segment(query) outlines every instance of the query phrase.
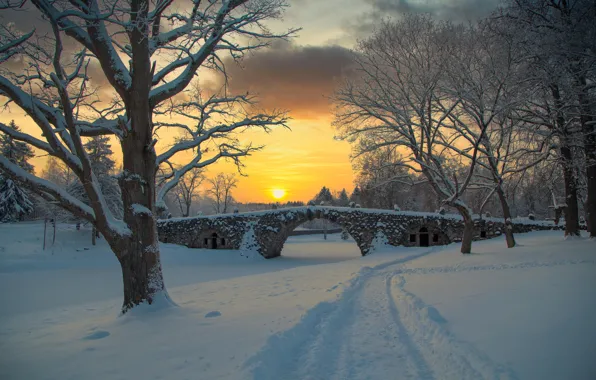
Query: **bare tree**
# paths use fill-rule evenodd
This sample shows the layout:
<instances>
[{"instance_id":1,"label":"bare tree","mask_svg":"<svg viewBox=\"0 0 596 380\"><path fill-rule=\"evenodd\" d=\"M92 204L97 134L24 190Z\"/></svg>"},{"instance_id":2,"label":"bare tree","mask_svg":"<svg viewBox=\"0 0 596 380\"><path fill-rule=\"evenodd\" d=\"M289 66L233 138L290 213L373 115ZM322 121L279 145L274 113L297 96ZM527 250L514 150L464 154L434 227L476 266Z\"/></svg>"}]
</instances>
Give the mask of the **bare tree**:
<instances>
[{"instance_id":1,"label":"bare tree","mask_svg":"<svg viewBox=\"0 0 596 380\"><path fill-rule=\"evenodd\" d=\"M448 68L447 64L456 48L453 43L457 39L453 35L461 32L457 28L447 23L440 24L433 21L428 15L406 15L398 21L382 23L372 37L360 42L355 57L357 78L347 80L341 89L337 91L335 98L338 107L335 123L343 138L355 143L356 155L375 150L385 146L392 146L404 150L403 165L414 172L423 174L443 204L456 208L463 218L465 225L461 249L461 253L470 253L474 229L471 209L460 199L472 180L478 152L478 143L471 148L470 158L450 156L448 150L444 148L443 128L449 123L453 124L461 103L452 100L451 94L446 91L443 74ZM469 169L462 175L455 170L462 165L449 165L454 159L465 160ZM482 138L484 131L480 131L478 141Z\"/></svg>"},{"instance_id":2,"label":"bare tree","mask_svg":"<svg viewBox=\"0 0 596 380\"><path fill-rule=\"evenodd\" d=\"M582 170L581 177L586 176L586 209L588 225L591 237L596 237L596 208L596 122L596 85L596 24L594 20L596 16L596 3L589 0L559 0L545 1L523 0L510 0L501 10L499 16L512 20L515 26L520 47L526 50L529 54L528 60L534 64L534 72L528 77L534 79L537 86L541 86L547 96L542 96L549 101L539 107L547 111L547 123L556 133L560 143L560 153L567 193L566 206L566 223L570 223L570 227L566 229L566 234L578 235L577 222L577 206L578 172ZM584 150L583 155L579 155L574 152L578 148Z\"/></svg>"},{"instance_id":3,"label":"bare tree","mask_svg":"<svg viewBox=\"0 0 596 380\"><path fill-rule=\"evenodd\" d=\"M181 213L183 217L188 217L193 203L199 196L198 189L205 179L201 168L193 168L184 175L173 190L175 196Z\"/></svg>"},{"instance_id":4,"label":"bare tree","mask_svg":"<svg viewBox=\"0 0 596 380\"><path fill-rule=\"evenodd\" d=\"M355 181L362 190L361 198L362 206L370 208L393 209L394 205L403 203L400 198L403 197L405 192L410 190L411 186L415 184L415 178L407 172L407 168L402 165L402 160L401 156L394 147L388 146L373 151L361 154L353 161L353 169L356 170L356 177Z\"/></svg>"},{"instance_id":5,"label":"bare tree","mask_svg":"<svg viewBox=\"0 0 596 380\"><path fill-rule=\"evenodd\" d=\"M445 148L473 160L473 147L477 147L480 153L476 161L481 170L475 175L474 185L487 188L488 194L480 209L496 193L500 203L505 224L505 235L508 248L513 248L515 244L511 220L512 216L504 188L505 180L514 173L523 172L549 157L549 137L541 135L532 124L524 123L514 112L519 105L527 100L526 82L522 78L523 56L517 51L513 39L497 30L502 26L491 20L468 26L457 41L459 49L453 54L447 71L448 79L448 88L452 93L453 102L459 103L458 112L448 116L453 122L445 125L447 139L443 141Z\"/></svg>"},{"instance_id":6,"label":"bare tree","mask_svg":"<svg viewBox=\"0 0 596 380\"><path fill-rule=\"evenodd\" d=\"M33 31L23 35L2 24L0 31L0 62L5 63L16 55L21 55L25 70L12 71L4 64L0 80L0 94L8 99L10 106L23 111L41 132L42 138L22 133L12 133L0 123L0 130L64 162L73 172L83 185L89 201L89 206L70 195L58 186L24 171L0 155L0 168L15 177L45 198L56 202L72 213L92 223L106 239L121 264L124 290L123 313L141 303L153 303L159 299L170 301L163 280L156 223L156 172L160 165L167 162L173 153L187 149L195 153L191 166L196 168L198 161L214 162L220 157L233 156L233 147L224 147L208 158L207 148L197 149L206 136L189 128L192 138L157 156L155 131L158 126L166 127L154 118L154 113L167 108L180 97L201 69L212 69L225 73L222 62L225 55L240 59L246 52L266 46L271 39L288 37L292 32L274 34L263 25L266 20L279 17L287 3L283 0L236 0L190 1L187 9L170 0L130 0L67 2L48 0L31 0L34 6L50 28L51 33L46 36ZM84 137L97 135L114 135L120 142L123 158L123 170L119 178L124 210L123 220L116 219L108 207L84 146ZM89 82L91 65L98 67L114 97L114 102L106 102ZM283 116L273 114L270 124L283 124ZM211 133L225 135L229 130L222 128ZM183 173L176 172L172 178L179 179Z\"/></svg>"},{"instance_id":7,"label":"bare tree","mask_svg":"<svg viewBox=\"0 0 596 380\"><path fill-rule=\"evenodd\" d=\"M217 214L225 214L233 201L232 194L232 189L237 187L238 181L234 173L227 174L223 173L220 173L213 178L207 179L211 186L207 191L207 193L212 199L214 209Z\"/></svg>"},{"instance_id":8,"label":"bare tree","mask_svg":"<svg viewBox=\"0 0 596 380\"><path fill-rule=\"evenodd\" d=\"M156 122L156 133L163 128L171 129L179 131L180 135L175 144L161 154L157 156L157 163L164 172L164 182L157 195L158 202L162 203L166 194L174 188L185 174L194 169L201 169L222 159L232 160L240 172L243 166L242 158L262 149L264 146L242 145L239 138L240 134L250 129L260 129L268 133L273 126L285 126L288 119L284 111L274 110L270 113L255 111L256 98L248 95L241 95L229 96L219 93L211 94L206 96L199 86L193 86L188 94L191 101L175 101L155 111L157 115L177 116L185 122L160 121ZM196 155L185 164L176 166L171 163L178 157L183 156L189 151L193 151Z\"/></svg>"}]
</instances>

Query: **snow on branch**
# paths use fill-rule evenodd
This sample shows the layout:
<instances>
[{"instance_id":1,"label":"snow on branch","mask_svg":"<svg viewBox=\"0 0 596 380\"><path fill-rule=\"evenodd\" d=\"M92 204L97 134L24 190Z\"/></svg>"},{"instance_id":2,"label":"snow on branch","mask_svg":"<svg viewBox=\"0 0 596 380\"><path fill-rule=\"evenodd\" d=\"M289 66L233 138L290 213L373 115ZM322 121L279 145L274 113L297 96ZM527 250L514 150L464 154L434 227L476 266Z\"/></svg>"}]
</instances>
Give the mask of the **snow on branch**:
<instances>
[{"instance_id":1,"label":"snow on branch","mask_svg":"<svg viewBox=\"0 0 596 380\"><path fill-rule=\"evenodd\" d=\"M13 178L31 190L39 194L40 196L47 197L45 193L49 194L64 208L74 214L87 220L93 224L95 221L95 214L93 209L69 194L63 189L51 182L33 175L24 170L17 165L11 162L5 157L0 155L0 168L7 173Z\"/></svg>"},{"instance_id":2,"label":"snow on branch","mask_svg":"<svg viewBox=\"0 0 596 380\"><path fill-rule=\"evenodd\" d=\"M149 17L153 22L152 37L150 41L150 54L154 54L160 50L174 58L154 74L152 84L159 87L153 88L150 95L150 104L154 107L182 92L190 83L199 67L206 65L225 73L218 54L223 51L228 52L235 59L242 57L246 52L268 46L268 40L289 38L299 29L293 29L280 33L273 33L261 23L266 20L279 17L283 8L287 6L285 0L266 0L255 2L244 0L224 0L220 2L211 0L203 9L199 1L195 1L191 13L186 15L176 12L165 14L171 2L160 2ZM176 27L167 31L159 32L161 17L171 22ZM172 81L167 79L173 75Z\"/></svg>"},{"instance_id":3,"label":"snow on branch","mask_svg":"<svg viewBox=\"0 0 596 380\"><path fill-rule=\"evenodd\" d=\"M69 36L73 38L94 54L109 82L120 95L124 98L131 85L131 77L129 72L122 61L112 40L112 35L108 32L105 21L116 21L117 17L113 15L113 8L106 13L102 13L98 2L85 3L73 1L69 3L76 9L59 9L56 5L67 6L65 4L43 0L32 0L33 4L58 28ZM84 21L85 29L79 25L79 21ZM112 7L119 3L114 1Z\"/></svg>"},{"instance_id":4,"label":"snow on branch","mask_svg":"<svg viewBox=\"0 0 596 380\"><path fill-rule=\"evenodd\" d=\"M0 122L0 132L4 133L16 140L24 142L29 144L52 155L54 154L54 151L50 145L28 134L20 132Z\"/></svg>"}]
</instances>

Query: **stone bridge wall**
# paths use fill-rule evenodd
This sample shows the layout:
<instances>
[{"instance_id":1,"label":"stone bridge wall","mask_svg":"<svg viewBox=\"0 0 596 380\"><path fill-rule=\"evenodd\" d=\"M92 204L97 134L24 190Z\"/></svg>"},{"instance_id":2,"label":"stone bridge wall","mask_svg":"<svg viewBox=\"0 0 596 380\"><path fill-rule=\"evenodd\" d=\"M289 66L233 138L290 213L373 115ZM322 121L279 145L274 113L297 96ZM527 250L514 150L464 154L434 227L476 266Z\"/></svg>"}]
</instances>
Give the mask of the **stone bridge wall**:
<instances>
[{"instance_id":1,"label":"stone bridge wall","mask_svg":"<svg viewBox=\"0 0 596 380\"><path fill-rule=\"evenodd\" d=\"M294 229L304 222L317 218L323 218L339 225L350 233L364 256L370 252L376 238L395 246L442 245L461 240L463 229L463 223L460 215L445 215L431 213L316 206L271 210L258 212L163 220L158 221L159 241L184 245L193 248L215 248L249 250L257 251L267 259L279 256L286 240ZM495 217L475 221L475 241L501 235L504 225L503 221ZM513 220L514 233L527 232L535 230L560 229L551 222L524 220Z\"/></svg>"}]
</instances>

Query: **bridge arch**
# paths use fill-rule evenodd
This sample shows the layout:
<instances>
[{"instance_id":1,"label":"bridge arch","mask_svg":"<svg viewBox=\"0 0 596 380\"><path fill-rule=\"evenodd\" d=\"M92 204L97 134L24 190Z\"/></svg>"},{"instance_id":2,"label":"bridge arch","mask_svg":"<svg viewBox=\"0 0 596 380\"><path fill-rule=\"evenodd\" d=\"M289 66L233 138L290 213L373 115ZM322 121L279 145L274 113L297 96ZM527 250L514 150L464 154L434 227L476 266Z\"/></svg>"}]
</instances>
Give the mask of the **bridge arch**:
<instances>
[{"instance_id":1,"label":"bridge arch","mask_svg":"<svg viewBox=\"0 0 596 380\"><path fill-rule=\"evenodd\" d=\"M316 219L324 219L338 225L348 233L356 243L360 251L363 256L369 252L370 244L374 234L363 231L344 214L336 212L330 212L326 209L308 208L298 211L285 213L270 217L261 218L255 228L255 236L260 248L261 254L266 258L271 258L280 256L285 243L293 231L300 225L308 221Z\"/></svg>"}]
</instances>

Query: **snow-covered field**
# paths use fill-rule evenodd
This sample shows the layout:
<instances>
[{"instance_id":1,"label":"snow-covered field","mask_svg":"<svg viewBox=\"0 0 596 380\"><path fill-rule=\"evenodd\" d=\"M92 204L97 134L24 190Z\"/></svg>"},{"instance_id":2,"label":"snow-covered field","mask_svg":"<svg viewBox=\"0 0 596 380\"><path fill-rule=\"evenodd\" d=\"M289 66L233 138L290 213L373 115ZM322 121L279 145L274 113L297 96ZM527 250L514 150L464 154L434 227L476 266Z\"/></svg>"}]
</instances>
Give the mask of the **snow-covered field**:
<instances>
[{"instance_id":1,"label":"snow-covered field","mask_svg":"<svg viewBox=\"0 0 596 380\"><path fill-rule=\"evenodd\" d=\"M168 244L161 245L165 278L170 294L179 307L153 310L143 307L119 317L121 284L119 264L101 239L96 247L90 245L89 231L76 231L70 226L60 226L54 248L42 252L43 226L37 222L0 226L0 379L257 379L261 380L308 379L479 379L483 378L556 379L596 379L596 242L583 239L564 241L561 232L538 232L516 236L520 246L508 251L501 239L474 243L472 256L459 255L457 245L434 248L382 248L362 259L354 242L339 240L339 235L291 237L280 258L272 260L246 259L234 251L195 250Z\"/></svg>"}]
</instances>

